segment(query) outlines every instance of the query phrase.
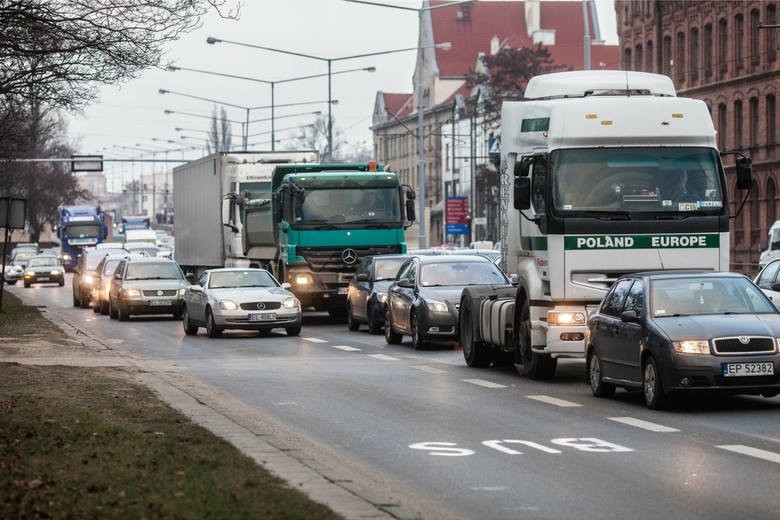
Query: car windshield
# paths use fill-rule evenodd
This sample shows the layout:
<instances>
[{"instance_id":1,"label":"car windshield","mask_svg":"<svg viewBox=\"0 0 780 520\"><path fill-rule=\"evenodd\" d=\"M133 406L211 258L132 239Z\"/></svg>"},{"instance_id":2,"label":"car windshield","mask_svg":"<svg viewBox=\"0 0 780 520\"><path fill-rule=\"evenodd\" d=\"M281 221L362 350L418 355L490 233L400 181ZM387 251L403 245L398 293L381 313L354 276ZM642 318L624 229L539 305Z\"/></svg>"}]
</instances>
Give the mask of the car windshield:
<instances>
[{"instance_id":1,"label":"car windshield","mask_svg":"<svg viewBox=\"0 0 780 520\"><path fill-rule=\"evenodd\" d=\"M53 266L51 267L59 266L59 260L55 257L34 257L29 260L27 267L32 267Z\"/></svg>"},{"instance_id":2,"label":"car windshield","mask_svg":"<svg viewBox=\"0 0 780 520\"><path fill-rule=\"evenodd\" d=\"M102 259L107 255L110 250L103 249L99 249L91 253L87 253L85 260L85 268L90 271L95 270Z\"/></svg>"},{"instance_id":3,"label":"car windshield","mask_svg":"<svg viewBox=\"0 0 780 520\"><path fill-rule=\"evenodd\" d=\"M507 280L496 266L491 262L465 262L441 262L426 264L422 266L420 274L420 282L422 286L458 286L475 285L506 284Z\"/></svg>"},{"instance_id":4,"label":"car windshield","mask_svg":"<svg viewBox=\"0 0 780 520\"><path fill-rule=\"evenodd\" d=\"M128 280L161 279L182 279L183 276L179 267L174 263L132 262L128 264L125 279Z\"/></svg>"},{"instance_id":5,"label":"car windshield","mask_svg":"<svg viewBox=\"0 0 780 520\"><path fill-rule=\"evenodd\" d=\"M212 289L223 288L254 287L277 287L277 283L267 271L257 270L248 270L244 271L231 271L213 272L210 277L208 287Z\"/></svg>"},{"instance_id":6,"label":"car windshield","mask_svg":"<svg viewBox=\"0 0 780 520\"><path fill-rule=\"evenodd\" d=\"M21 262L25 262L35 255L37 253L33 252L20 252L15 255L13 259L14 263Z\"/></svg>"},{"instance_id":7,"label":"car windshield","mask_svg":"<svg viewBox=\"0 0 780 520\"><path fill-rule=\"evenodd\" d=\"M396 259L374 259L375 267L375 281L395 279L399 269L406 260L405 258L400 258Z\"/></svg>"},{"instance_id":8,"label":"car windshield","mask_svg":"<svg viewBox=\"0 0 780 520\"><path fill-rule=\"evenodd\" d=\"M113 275L117 267L121 260L121 258L106 260L103 265L102 274L107 275Z\"/></svg>"},{"instance_id":9,"label":"car windshield","mask_svg":"<svg viewBox=\"0 0 780 520\"><path fill-rule=\"evenodd\" d=\"M749 279L738 277L690 277L653 280L651 284L651 296L652 314L656 317L701 315L714 314L751 314L778 313L771 301Z\"/></svg>"}]
</instances>

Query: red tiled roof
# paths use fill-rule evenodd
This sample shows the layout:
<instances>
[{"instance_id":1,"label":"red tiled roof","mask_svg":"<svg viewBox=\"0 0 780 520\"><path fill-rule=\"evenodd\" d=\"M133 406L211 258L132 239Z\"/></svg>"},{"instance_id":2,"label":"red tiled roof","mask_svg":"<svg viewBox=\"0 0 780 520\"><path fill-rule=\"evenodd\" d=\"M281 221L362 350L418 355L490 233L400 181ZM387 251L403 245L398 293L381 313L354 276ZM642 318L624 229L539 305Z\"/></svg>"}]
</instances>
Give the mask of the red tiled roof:
<instances>
[{"instance_id":1,"label":"red tiled roof","mask_svg":"<svg viewBox=\"0 0 780 520\"><path fill-rule=\"evenodd\" d=\"M385 109L387 113L388 119L392 119L393 116L401 118L412 113L413 107L412 96L414 95L410 93L382 93L384 100Z\"/></svg>"},{"instance_id":2,"label":"red tiled roof","mask_svg":"<svg viewBox=\"0 0 780 520\"><path fill-rule=\"evenodd\" d=\"M491 38L497 36L500 43L515 48L533 46L533 42L527 33L524 2L495 2L482 0L467 4L466 15L459 18L457 13L464 8L458 5L430 10L434 42L452 42L451 50L436 49L436 57L441 77L463 77L474 67L478 53L489 54ZM540 6L540 30L555 30L555 44L547 47L556 63L583 70L583 45L584 31L582 3L578 1L558 2L541 1ZM614 45L593 45L591 49L592 68L598 68L600 62L606 63L606 68L617 68L619 64L619 48ZM431 5L442 4L444 0L433 0Z\"/></svg>"}]
</instances>

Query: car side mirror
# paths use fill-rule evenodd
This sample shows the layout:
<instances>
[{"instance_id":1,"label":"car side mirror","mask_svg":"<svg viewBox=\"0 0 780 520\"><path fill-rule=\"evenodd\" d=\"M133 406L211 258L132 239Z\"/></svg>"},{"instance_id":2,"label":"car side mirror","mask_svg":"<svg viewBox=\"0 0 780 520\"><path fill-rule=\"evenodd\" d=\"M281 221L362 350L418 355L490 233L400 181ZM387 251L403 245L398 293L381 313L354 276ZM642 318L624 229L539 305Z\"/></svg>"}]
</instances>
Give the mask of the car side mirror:
<instances>
[{"instance_id":1,"label":"car side mirror","mask_svg":"<svg viewBox=\"0 0 780 520\"><path fill-rule=\"evenodd\" d=\"M202 293L203 291L203 289L200 285L196 285L194 284L189 287L190 292L195 293Z\"/></svg>"},{"instance_id":2,"label":"car side mirror","mask_svg":"<svg viewBox=\"0 0 780 520\"><path fill-rule=\"evenodd\" d=\"M360 273L355 276L355 280L358 281L369 281L369 278L367 274L365 273Z\"/></svg>"},{"instance_id":3,"label":"car side mirror","mask_svg":"<svg viewBox=\"0 0 780 520\"><path fill-rule=\"evenodd\" d=\"M628 310L622 312L620 316L622 322L627 323L640 323L640 318L638 314L635 310Z\"/></svg>"},{"instance_id":4,"label":"car side mirror","mask_svg":"<svg viewBox=\"0 0 780 520\"><path fill-rule=\"evenodd\" d=\"M398 280L397 285L398 287L407 288L412 288L415 286L414 285L411 280L407 279L409 278L403 278L405 279Z\"/></svg>"},{"instance_id":5,"label":"car side mirror","mask_svg":"<svg viewBox=\"0 0 780 520\"><path fill-rule=\"evenodd\" d=\"M771 290L774 291L780 291L780 282L774 282L771 287Z\"/></svg>"},{"instance_id":6,"label":"car side mirror","mask_svg":"<svg viewBox=\"0 0 780 520\"><path fill-rule=\"evenodd\" d=\"M519 275L517 274L510 274L508 277L510 281L510 282L513 286L517 286L519 283Z\"/></svg>"}]
</instances>

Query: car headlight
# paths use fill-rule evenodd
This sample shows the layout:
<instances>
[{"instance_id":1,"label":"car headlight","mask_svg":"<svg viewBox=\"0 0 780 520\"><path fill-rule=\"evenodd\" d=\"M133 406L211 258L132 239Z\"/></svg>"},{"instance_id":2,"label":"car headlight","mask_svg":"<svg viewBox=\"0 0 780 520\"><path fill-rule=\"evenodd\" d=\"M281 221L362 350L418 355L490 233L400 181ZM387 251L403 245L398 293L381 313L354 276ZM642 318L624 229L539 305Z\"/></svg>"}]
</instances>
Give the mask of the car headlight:
<instances>
[{"instance_id":1,"label":"car headlight","mask_svg":"<svg viewBox=\"0 0 780 520\"><path fill-rule=\"evenodd\" d=\"M386 302L387 294L388 293L382 292L377 292L376 295L377 299L379 302L384 304Z\"/></svg>"},{"instance_id":2,"label":"car headlight","mask_svg":"<svg viewBox=\"0 0 780 520\"><path fill-rule=\"evenodd\" d=\"M285 308L290 309L300 307L300 303L298 299L294 297L287 297L283 302L282 306Z\"/></svg>"},{"instance_id":3,"label":"car headlight","mask_svg":"<svg viewBox=\"0 0 780 520\"><path fill-rule=\"evenodd\" d=\"M238 306L234 301L230 300L221 300L220 299L219 304L220 309L230 311L234 311L238 309Z\"/></svg>"},{"instance_id":4,"label":"car headlight","mask_svg":"<svg viewBox=\"0 0 780 520\"><path fill-rule=\"evenodd\" d=\"M129 298L133 298L140 297L141 293L139 289L129 288L131 289L125 289L123 292L124 296Z\"/></svg>"},{"instance_id":5,"label":"car headlight","mask_svg":"<svg viewBox=\"0 0 780 520\"><path fill-rule=\"evenodd\" d=\"M181 288L178 290L178 294L179 298L183 298L184 297L186 292L186 288Z\"/></svg>"},{"instance_id":6,"label":"car headlight","mask_svg":"<svg viewBox=\"0 0 780 520\"><path fill-rule=\"evenodd\" d=\"M53 275L59 275L60 273L60 271L58 270L54 270L50 271L50 274Z\"/></svg>"},{"instance_id":7,"label":"car headlight","mask_svg":"<svg viewBox=\"0 0 780 520\"><path fill-rule=\"evenodd\" d=\"M448 312L448 308L446 303L440 301L434 300L430 300L426 299L425 302L427 306L431 311L436 312Z\"/></svg>"},{"instance_id":8,"label":"car headlight","mask_svg":"<svg viewBox=\"0 0 780 520\"><path fill-rule=\"evenodd\" d=\"M705 340L685 340L683 341L673 341L672 344L675 351L682 354L710 354L709 342Z\"/></svg>"},{"instance_id":9,"label":"car headlight","mask_svg":"<svg viewBox=\"0 0 780 520\"><path fill-rule=\"evenodd\" d=\"M83 282L87 284L92 284L94 281L94 277L91 275L85 275L83 278Z\"/></svg>"},{"instance_id":10,"label":"car headlight","mask_svg":"<svg viewBox=\"0 0 780 520\"><path fill-rule=\"evenodd\" d=\"M566 326L573 325L584 325L586 321L585 313L574 311L549 311L547 314L548 325L555 325Z\"/></svg>"}]
</instances>

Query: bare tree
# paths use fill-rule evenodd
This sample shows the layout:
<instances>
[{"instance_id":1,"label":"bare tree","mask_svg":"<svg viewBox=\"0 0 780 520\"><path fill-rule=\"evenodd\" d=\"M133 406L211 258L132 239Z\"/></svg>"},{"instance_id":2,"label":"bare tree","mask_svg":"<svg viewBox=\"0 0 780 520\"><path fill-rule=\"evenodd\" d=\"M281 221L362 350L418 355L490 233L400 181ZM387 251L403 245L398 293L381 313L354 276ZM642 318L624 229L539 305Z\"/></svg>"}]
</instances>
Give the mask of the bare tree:
<instances>
[{"instance_id":1,"label":"bare tree","mask_svg":"<svg viewBox=\"0 0 780 520\"><path fill-rule=\"evenodd\" d=\"M221 112L218 118L216 106L213 109L211 122L206 144L208 154L217 152L221 152L230 150L232 142L232 134L230 125L225 108L221 106Z\"/></svg>"},{"instance_id":2,"label":"bare tree","mask_svg":"<svg viewBox=\"0 0 780 520\"><path fill-rule=\"evenodd\" d=\"M292 138L295 142L293 149L315 150L319 152L320 156L324 157L327 149L328 141L328 119L326 115L319 114L313 124L305 125L301 127L298 134ZM336 157L340 156L342 147L345 143L342 131L335 126L335 119L333 119L333 148L331 156Z\"/></svg>"},{"instance_id":3,"label":"bare tree","mask_svg":"<svg viewBox=\"0 0 780 520\"><path fill-rule=\"evenodd\" d=\"M240 7L238 0L2 0L0 4L0 26L3 34L0 49L0 104L6 106L25 99L34 87L39 104L70 109L82 107L95 98L97 84L115 84L132 78L142 70L159 64L168 43L200 26L201 17L210 9L216 9L222 16L236 18Z\"/></svg>"}]
</instances>

